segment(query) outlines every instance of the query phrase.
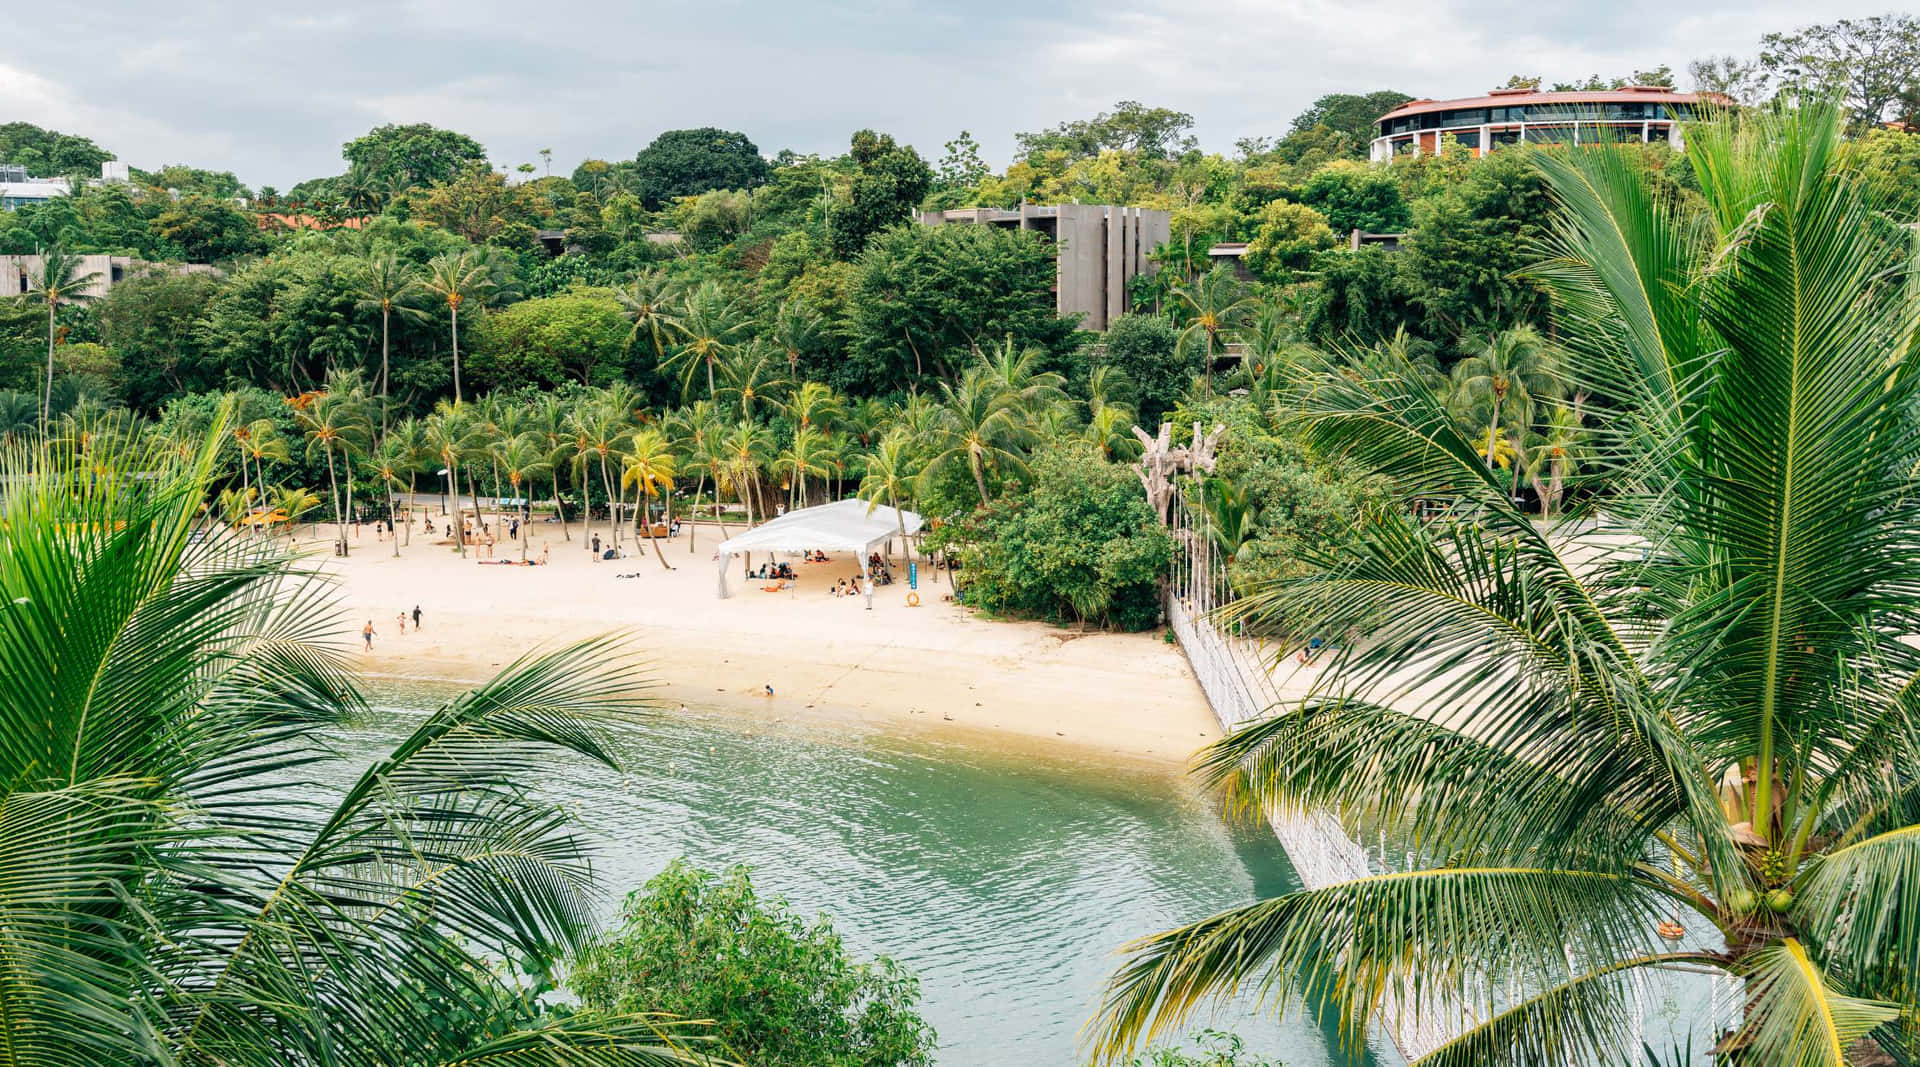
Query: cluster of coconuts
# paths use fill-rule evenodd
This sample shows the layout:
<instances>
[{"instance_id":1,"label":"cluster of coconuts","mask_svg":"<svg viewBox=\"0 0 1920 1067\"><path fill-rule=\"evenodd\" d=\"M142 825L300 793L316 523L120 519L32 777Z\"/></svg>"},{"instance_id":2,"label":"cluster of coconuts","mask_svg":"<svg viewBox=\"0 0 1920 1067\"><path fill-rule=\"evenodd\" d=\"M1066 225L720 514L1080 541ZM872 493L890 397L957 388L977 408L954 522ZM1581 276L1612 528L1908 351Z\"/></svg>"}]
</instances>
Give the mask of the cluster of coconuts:
<instances>
[{"instance_id":1,"label":"cluster of coconuts","mask_svg":"<svg viewBox=\"0 0 1920 1067\"><path fill-rule=\"evenodd\" d=\"M1796 902L1795 896L1789 888L1781 887L1769 890L1762 896L1751 889L1741 888L1729 893L1727 902L1733 913L1742 916L1752 915L1764 903L1767 910L1777 914L1786 914L1792 910Z\"/></svg>"}]
</instances>

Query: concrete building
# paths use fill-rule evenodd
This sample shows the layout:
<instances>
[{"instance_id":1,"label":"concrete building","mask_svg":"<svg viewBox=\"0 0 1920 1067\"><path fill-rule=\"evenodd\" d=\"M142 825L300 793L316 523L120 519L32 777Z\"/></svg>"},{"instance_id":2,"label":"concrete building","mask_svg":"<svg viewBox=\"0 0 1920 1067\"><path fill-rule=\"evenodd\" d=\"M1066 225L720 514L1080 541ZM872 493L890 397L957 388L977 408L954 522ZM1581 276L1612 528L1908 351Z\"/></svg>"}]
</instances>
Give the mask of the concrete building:
<instances>
[{"instance_id":1,"label":"concrete building","mask_svg":"<svg viewBox=\"0 0 1920 1067\"><path fill-rule=\"evenodd\" d=\"M95 275L84 290L87 298L103 297L116 284L142 273L163 272L179 274L200 273L215 274L217 269L207 264L172 264L154 263L129 257L98 254L79 256L78 275ZM30 292L40 275L41 257L37 255L0 255L0 297L14 296Z\"/></svg>"},{"instance_id":2,"label":"concrete building","mask_svg":"<svg viewBox=\"0 0 1920 1067\"><path fill-rule=\"evenodd\" d=\"M29 176L24 166L0 162L0 211L11 211L23 206L41 204L60 196L70 195L73 184L65 177L39 178ZM130 172L127 164L108 160L101 165L101 179L89 179L88 184L93 185L128 181Z\"/></svg>"},{"instance_id":3,"label":"concrete building","mask_svg":"<svg viewBox=\"0 0 1920 1067\"><path fill-rule=\"evenodd\" d=\"M1544 92L1528 89L1496 89L1479 98L1410 101L1376 120L1377 137L1371 142L1371 160L1386 163L1401 154L1443 155L1465 151L1480 156L1503 144L1668 143L1677 149L1682 147L1682 124L1709 108L1731 105L1731 101L1717 94L1683 93L1661 86L1631 86L1616 90Z\"/></svg>"},{"instance_id":4,"label":"concrete building","mask_svg":"<svg viewBox=\"0 0 1920 1067\"><path fill-rule=\"evenodd\" d=\"M923 225L973 224L1037 231L1056 244L1055 306L1059 314L1078 318L1082 328L1101 332L1127 309L1127 285L1136 276L1153 274L1157 268L1147 259L1150 253L1171 238L1171 223L1168 211L1111 205L1022 205L1016 209L970 208L924 213L919 217Z\"/></svg>"}]
</instances>

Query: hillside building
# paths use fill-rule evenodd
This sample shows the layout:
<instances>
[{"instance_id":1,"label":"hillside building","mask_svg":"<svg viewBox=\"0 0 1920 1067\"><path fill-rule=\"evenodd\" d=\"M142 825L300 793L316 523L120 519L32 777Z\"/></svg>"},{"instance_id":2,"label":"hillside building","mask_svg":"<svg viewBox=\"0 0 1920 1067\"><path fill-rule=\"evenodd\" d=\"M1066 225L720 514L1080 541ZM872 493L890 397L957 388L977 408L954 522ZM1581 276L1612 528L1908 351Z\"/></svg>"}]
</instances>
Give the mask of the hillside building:
<instances>
[{"instance_id":1,"label":"hillside building","mask_svg":"<svg viewBox=\"0 0 1920 1067\"><path fill-rule=\"evenodd\" d=\"M1371 160L1384 163L1402 154L1445 155L1466 152L1480 157L1504 144L1667 143L1677 149L1682 147L1682 124L1708 109L1730 105L1729 99L1713 94L1683 93L1661 86L1631 86L1616 90L1547 92L1525 89L1496 89L1482 97L1451 100L1412 100L1376 120L1377 137L1371 142Z\"/></svg>"},{"instance_id":2,"label":"hillside building","mask_svg":"<svg viewBox=\"0 0 1920 1067\"><path fill-rule=\"evenodd\" d=\"M1147 257L1171 237L1171 215L1167 211L1112 205L1022 205L1015 209L971 208L922 213L919 220L925 225L976 224L1039 232L1058 246L1056 254L1055 301L1058 314L1078 318L1081 328L1100 332L1128 309L1127 286L1134 277L1153 274L1157 268Z\"/></svg>"}]
</instances>

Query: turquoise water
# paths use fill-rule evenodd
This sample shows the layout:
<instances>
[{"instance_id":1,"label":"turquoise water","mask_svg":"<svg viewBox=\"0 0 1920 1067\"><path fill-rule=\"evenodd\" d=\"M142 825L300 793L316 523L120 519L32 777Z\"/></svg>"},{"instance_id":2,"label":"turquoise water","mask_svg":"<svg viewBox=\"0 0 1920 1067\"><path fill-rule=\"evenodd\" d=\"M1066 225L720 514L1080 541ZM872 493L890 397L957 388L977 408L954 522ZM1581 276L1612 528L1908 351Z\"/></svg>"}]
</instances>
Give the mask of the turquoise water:
<instances>
[{"instance_id":1,"label":"turquoise water","mask_svg":"<svg viewBox=\"0 0 1920 1067\"><path fill-rule=\"evenodd\" d=\"M826 912L856 953L892 955L921 977L923 1013L939 1031L941 1066L1078 1063L1078 1035L1123 942L1297 885L1283 852L1263 828L1228 826L1210 803L1178 777L1067 757L987 753L953 745L845 730L815 732L709 715L663 713L649 723L614 729L628 775L558 758L543 788L569 805L602 845L599 867L610 919L621 897L681 854L706 867L748 863L763 894L783 896L804 914ZM1328 1034L1295 1009L1281 1021L1231 1007L1206 1021L1294 1067L1371 1062L1337 1057ZM350 756L369 756L405 734L416 714L392 707L390 724L353 730L345 742Z\"/></svg>"}]
</instances>

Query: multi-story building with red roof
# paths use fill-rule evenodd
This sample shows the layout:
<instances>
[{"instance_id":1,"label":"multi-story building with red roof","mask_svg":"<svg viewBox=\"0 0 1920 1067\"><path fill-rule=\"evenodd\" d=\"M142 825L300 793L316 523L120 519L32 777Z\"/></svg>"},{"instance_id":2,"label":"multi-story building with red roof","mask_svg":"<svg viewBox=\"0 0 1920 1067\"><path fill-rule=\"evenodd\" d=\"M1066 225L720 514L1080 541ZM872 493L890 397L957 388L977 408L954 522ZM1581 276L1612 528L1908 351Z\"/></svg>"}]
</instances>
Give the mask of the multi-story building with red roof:
<instances>
[{"instance_id":1,"label":"multi-story building with red roof","mask_svg":"<svg viewBox=\"0 0 1920 1067\"><path fill-rule=\"evenodd\" d=\"M1370 155L1378 163L1406 153L1440 155L1467 152L1480 156L1504 144L1544 144L1647 143L1663 141L1680 148L1683 123L1712 108L1731 104L1717 94L1683 93L1663 86L1631 86L1613 90L1547 92L1522 88L1494 90L1482 97L1440 101L1428 99L1410 101L1378 119Z\"/></svg>"}]
</instances>

